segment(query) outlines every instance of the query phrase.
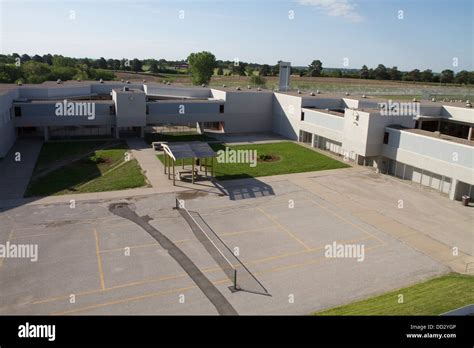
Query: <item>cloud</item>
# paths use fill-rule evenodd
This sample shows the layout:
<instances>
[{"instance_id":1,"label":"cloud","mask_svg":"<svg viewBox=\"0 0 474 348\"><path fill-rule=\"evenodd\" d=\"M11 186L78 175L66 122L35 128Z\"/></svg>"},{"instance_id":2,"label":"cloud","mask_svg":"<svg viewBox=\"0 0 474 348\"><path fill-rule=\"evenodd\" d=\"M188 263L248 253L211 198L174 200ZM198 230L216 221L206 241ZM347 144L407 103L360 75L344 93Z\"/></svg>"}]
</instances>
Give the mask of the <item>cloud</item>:
<instances>
[{"instance_id":1,"label":"cloud","mask_svg":"<svg viewBox=\"0 0 474 348\"><path fill-rule=\"evenodd\" d=\"M342 17L347 19L353 22L360 22L365 19L358 13L356 9L356 5L352 4L349 0L296 0L296 2L302 5L307 6L311 6L325 13L330 16L338 17Z\"/></svg>"}]
</instances>

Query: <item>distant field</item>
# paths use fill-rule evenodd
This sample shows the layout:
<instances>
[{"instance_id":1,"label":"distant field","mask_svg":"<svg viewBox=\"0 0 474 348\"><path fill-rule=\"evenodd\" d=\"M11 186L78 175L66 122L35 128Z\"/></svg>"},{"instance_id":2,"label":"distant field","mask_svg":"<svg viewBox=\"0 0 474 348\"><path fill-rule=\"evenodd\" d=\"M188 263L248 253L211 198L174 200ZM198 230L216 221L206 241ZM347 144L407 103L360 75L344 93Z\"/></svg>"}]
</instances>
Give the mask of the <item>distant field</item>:
<instances>
[{"instance_id":1,"label":"distant field","mask_svg":"<svg viewBox=\"0 0 474 348\"><path fill-rule=\"evenodd\" d=\"M455 274L450 274L435 279L387 293L383 295L317 313L314 315L439 315L447 312L467 305L474 304L474 276ZM398 302L400 293L403 297L403 303Z\"/></svg>"},{"instance_id":2,"label":"distant field","mask_svg":"<svg viewBox=\"0 0 474 348\"><path fill-rule=\"evenodd\" d=\"M324 170L349 167L347 164L331 158L324 155L291 142L282 142L278 143L229 146L230 149L239 150L257 150L257 165L253 167L246 163L218 163L217 159L214 160L215 168L214 174L217 179L222 180L237 179L294 173ZM216 152L220 150L225 150L224 145L219 143L211 143L210 145ZM261 156L270 156L275 159L272 161L265 161L261 160ZM188 165L192 164L191 159L184 163ZM163 163L163 155L158 155L158 157ZM178 162L178 167L182 163Z\"/></svg>"},{"instance_id":3,"label":"distant field","mask_svg":"<svg viewBox=\"0 0 474 348\"><path fill-rule=\"evenodd\" d=\"M80 159L59 168L41 177L32 180L29 184L25 196L41 196L58 195L74 193L96 192L118 190L143 186L147 183L136 160L125 161L125 153L128 149L124 142L109 149L95 151L92 155L85 156ZM66 143L49 143L47 147L42 149L42 155L39 157L44 159L49 158L54 154L60 152L63 147L69 149L69 152L76 152L81 146L75 144L68 147ZM94 143L89 142L85 142L82 148L83 150Z\"/></svg>"},{"instance_id":4,"label":"distant field","mask_svg":"<svg viewBox=\"0 0 474 348\"><path fill-rule=\"evenodd\" d=\"M445 85L437 83L430 83L395 81L387 81L360 79L323 77L307 77L291 76L290 82L292 90L312 91L319 90L322 92L365 94L371 96L391 97L393 99L411 99L415 97L419 99L431 99L433 96L439 99L446 97L449 99L467 99L474 100L474 85L465 86L457 85ZM190 75L180 74L162 74L158 77L145 74L123 73L116 73L118 79L122 78L130 80L142 81L144 78L148 81L161 83L164 80L169 81L174 84L186 86L191 86L192 84ZM214 75L211 80L209 85L212 87L221 87L225 85L228 87L235 87L239 86L243 88L250 84L248 76L220 76ZM278 87L278 77L272 76L264 77L266 84L264 88L273 89Z\"/></svg>"}]
</instances>

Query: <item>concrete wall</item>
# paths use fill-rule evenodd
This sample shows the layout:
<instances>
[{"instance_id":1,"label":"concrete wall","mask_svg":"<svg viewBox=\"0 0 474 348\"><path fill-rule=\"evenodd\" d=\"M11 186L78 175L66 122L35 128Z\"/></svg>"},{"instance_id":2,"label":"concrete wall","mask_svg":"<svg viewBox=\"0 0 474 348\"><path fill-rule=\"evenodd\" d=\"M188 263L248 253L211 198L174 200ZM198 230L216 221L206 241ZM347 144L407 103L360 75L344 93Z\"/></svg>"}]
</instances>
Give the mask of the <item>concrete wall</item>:
<instances>
[{"instance_id":1,"label":"concrete wall","mask_svg":"<svg viewBox=\"0 0 474 348\"><path fill-rule=\"evenodd\" d=\"M250 91L225 91L225 111L223 115L224 129L226 133L261 132L268 132L272 130L273 93L262 91L252 90Z\"/></svg>"},{"instance_id":2,"label":"concrete wall","mask_svg":"<svg viewBox=\"0 0 474 348\"><path fill-rule=\"evenodd\" d=\"M148 114L146 118L147 124L184 124L200 122L205 122L224 121L224 114L219 113L220 105L224 105L224 113L225 111L225 102L221 101L198 102L194 102L191 100L185 100L173 102L167 101L147 102Z\"/></svg>"},{"instance_id":3,"label":"concrete wall","mask_svg":"<svg viewBox=\"0 0 474 348\"><path fill-rule=\"evenodd\" d=\"M161 85L156 85L144 84L143 88L146 94L152 96L182 97L193 98L205 99L213 97L209 88L195 87L187 87L189 88L181 87L177 87Z\"/></svg>"},{"instance_id":4,"label":"concrete wall","mask_svg":"<svg viewBox=\"0 0 474 348\"><path fill-rule=\"evenodd\" d=\"M300 129L302 105L302 99L300 96L296 96L275 92L273 100L273 124L272 128L273 132L279 134L292 140L298 140L299 133Z\"/></svg>"},{"instance_id":5,"label":"concrete wall","mask_svg":"<svg viewBox=\"0 0 474 348\"><path fill-rule=\"evenodd\" d=\"M5 157L9 150L13 145L16 139L16 134L14 126L14 116L12 112L11 107L13 99L18 98L19 93L18 90L14 90L1 95L0 96L0 158Z\"/></svg>"},{"instance_id":6,"label":"concrete wall","mask_svg":"<svg viewBox=\"0 0 474 348\"><path fill-rule=\"evenodd\" d=\"M303 108L302 110L305 114L304 119L300 124L300 129L338 142L342 142L343 134L344 122L344 118L334 115L329 114L319 111L308 109Z\"/></svg>"},{"instance_id":7,"label":"concrete wall","mask_svg":"<svg viewBox=\"0 0 474 348\"><path fill-rule=\"evenodd\" d=\"M472 123L474 123L474 108L468 108L449 106L443 106L441 110L441 115L449 119L465 122Z\"/></svg>"},{"instance_id":8,"label":"concrete wall","mask_svg":"<svg viewBox=\"0 0 474 348\"><path fill-rule=\"evenodd\" d=\"M21 107L22 113L22 117L14 117L14 123L15 127L27 127L50 126L84 125L111 125L115 124L115 116L111 116L110 113L109 108L115 104L112 101L106 102L95 103L95 119L89 119L85 116L57 116L56 113L55 102L39 103L14 103L15 106Z\"/></svg>"},{"instance_id":9,"label":"concrete wall","mask_svg":"<svg viewBox=\"0 0 474 348\"><path fill-rule=\"evenodd\" d=\"M116 114L116 123L117 127L146 127L146 96L143 91L135 90L124 91L116 89L112 91L112 98L115 104Z\"/></svg>"},{"instance_id":10,"label":"concrete wall","mask_svg":"<svg viewBox=\"0 0 474 348\"><path fill-rule=\"evenodd\" d=\"M470 184L474 184L474 151L473 147L417 134L386 127L385 131L389 133L389 137L388 144L382 146L382 155L388 158L441 175L459 180Z\"/></svg>"}]
</instances>

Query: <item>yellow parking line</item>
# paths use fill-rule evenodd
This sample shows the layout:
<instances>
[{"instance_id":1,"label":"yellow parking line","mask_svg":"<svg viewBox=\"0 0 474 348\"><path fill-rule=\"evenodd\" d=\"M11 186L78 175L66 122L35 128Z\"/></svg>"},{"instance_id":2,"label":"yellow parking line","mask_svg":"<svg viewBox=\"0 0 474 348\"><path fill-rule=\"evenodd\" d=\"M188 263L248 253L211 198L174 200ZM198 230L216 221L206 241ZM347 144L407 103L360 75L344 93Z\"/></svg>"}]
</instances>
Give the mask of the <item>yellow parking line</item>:
<instances>
[{"instance_id":1,"label":"yellow parking line","mask_svg":"<svg viewBox=\"0 0 474 348\"><path fill-rule=\"evenodd\" d=\"M371 236L376 239L384 245L386 244L386 242L373 234L369 232L363 228L352 222L346 218L343 217L335 212L320 204L313 200L312 201L313 203L322 208L346 223L349 224L359 230Z\"/></svg>"},{"instance_id":2,"label":"yellow parking line","mask_svg":"<svg viewBox=\"0 0 474 348\"><path fill-rule=\"evenodd\" d=\"M184 272L176 275L166 276L165 277L153 278L121 284L103 289L97 289L76 293L76 297L88 295L104 291L109 291L118 289L128 287L169 280L172 280L188 276ZM271 256L246 262L246 265L257 264L274 260L320 250L324 249L324 246L312 248L313 249L280 254ZM33 305L65 299L70 295L64 295L64 296L42 299L28 303L29 305ZM221 270L221 267L211 267L202 269L202 272L206 274L209 273ZM363 238L350 240L340 241L340 243L354 243L362 240L371 239L371 237L365 237Z\"/></svg>"},{"instance_id":3,"label":"yellow parking line","mask_svg":"<svg viewBox=\"0 0 474 348\"><path fill-rule=\"evenodd\" d=\"M98 265L98 269L100 278L101 288L103 290L105 290L105 286L104 277L102 266L102 262L100 254L99 241L97 231L98 230L94 229L95 240L96 244L96 252Z\"/></svg>"},{"instance_id":4,"label":"yellow parking line","mask_svg":"<svg viewBox=\"0 0 474 348\"><path fill-rule=\"evenodd\" d=\"M158 292L150 293L138 296L102 303L97 304L84 307L61 312L54 313L51 315L62 315L80 312L87 310L99 308L118 304L131 302L148 298L152 297L161 296L194 289L198 288L197 285L187 287L174 289ZM260 275L288 270L288 269L299 268L313 264L323 263L324 262L330 260L330 258L322 257L303 263L294 264L286 266L275 268L268 270L260 272L255 273L255 275ZM217 281L212 282L212 284L217 285L224 283L230 283L230 280L226 279L222 279ZM383 246L379 244L368 248L365 250L369 250Z\"/></svg>"},{"instance_id":5,"label":"yellow parking line","mask_svg":"<svg viewBox=\"0 0 474 348\"><path fill-rule=\"evenodd\" d=\"M263 210L262 208L258 207L257 209L275 224L288 234L290 236L303 246L306 250L310 250L311 248L307 245L300 239L294 235L291 231L275 219Z\"/></svg>"}]
</instances>

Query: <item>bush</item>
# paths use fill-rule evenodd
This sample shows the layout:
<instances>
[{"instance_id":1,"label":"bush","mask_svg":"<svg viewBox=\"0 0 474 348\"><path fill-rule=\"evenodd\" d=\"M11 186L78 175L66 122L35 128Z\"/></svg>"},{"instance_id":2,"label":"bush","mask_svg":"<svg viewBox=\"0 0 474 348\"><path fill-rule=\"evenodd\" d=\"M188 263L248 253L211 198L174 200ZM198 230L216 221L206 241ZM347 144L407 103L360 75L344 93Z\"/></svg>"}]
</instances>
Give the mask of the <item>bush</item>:
<instances>
[{"instance_id":1,"label":"bush","mask_svg":"<svg viewBox=\"0 0 474 348\"><path fill-rule=\"evenodd\" d=\"M252 75L250 78L250 83L254 85L261 86L262 86L266 84L266 80L262 77L258 75Z\"/></svg>"}]
</instances>

